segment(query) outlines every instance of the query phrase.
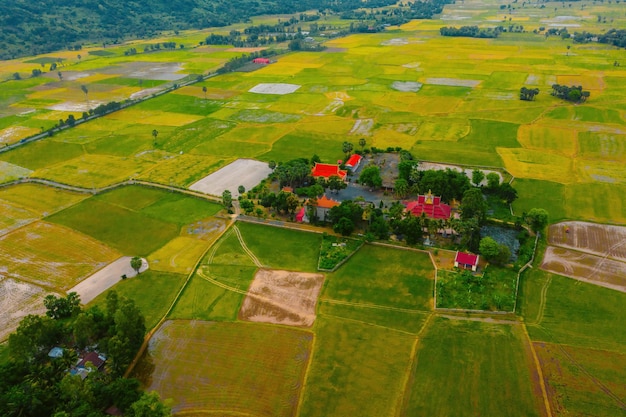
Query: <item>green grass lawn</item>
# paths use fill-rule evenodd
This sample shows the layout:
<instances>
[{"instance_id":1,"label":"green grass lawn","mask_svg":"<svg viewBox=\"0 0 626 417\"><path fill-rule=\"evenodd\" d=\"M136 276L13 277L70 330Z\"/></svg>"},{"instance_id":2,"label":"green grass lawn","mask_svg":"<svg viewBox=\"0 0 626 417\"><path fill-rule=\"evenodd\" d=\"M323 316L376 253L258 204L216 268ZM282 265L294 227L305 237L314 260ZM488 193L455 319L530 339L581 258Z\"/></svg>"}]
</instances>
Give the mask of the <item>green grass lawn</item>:
<instances>
[{"instance_id":1,"label":"green grass lawn","mask_svg":"<svg viewBox=\"0 0 626 417\"><path fill-rule=\"evenodd\" d=\"M126 186L122 187L119 187L107 192L97 195L94 199L114 205L120 206L127 209L135 211L139 211L161 200L168 193L161 190L149 187L137 186Z\"/></svg>"},{"instance_id":2,"label":"green grass lawn","mask_svg":"<svg viewBox=\"0 0 626 417\"><path fill-rule=\"evenodd\" d=\"M353 321L329 317L322 315L317 319L314 329L316 337L313 349L313 355L304 388L300 416L305 417L318 416L322 417L367 416L396 416L401 402L413 345L415 341L414 336L392 330Z\"/></svg>"},{"instance_id":3,"label":"green grass lawn","mask_svg":"<svg viewBox=\"0 0 626 417\"><path fill-rule=\"evenodd\" d=\"M223 208L221 205L202 199L177 193L170 193L164 192L160 200L142 209L141 213L153 218L183 226L214 215Z\"/></svg>"},{"instance_id":4,"label":"green grass lawn","mask_svg":"<svg viewBox=\"0 0 626 417\"><path fill-rule=\"evenodd\" d=\"M565 344L589 348L600 348L626 354L626 328L620 319L626 300L626 294L616 291L553 274L543 273L536 277L532 276L524 286L524 295L529 294L536 300L538 288L542 283L544 276L550 280L545 298L545 309L540 312L541 320L538 325L529 325L528 330L533 340ZM532 314L532 309L527 306L527 301L523 309ZM528 322L535 319L528 317Z\"/></svg>"},{"instance_id":5,"label":"green grass lawn","mask_svg":"<svg viewBox=\"0 0 626 417\"><path fill-rule=\"evenodd\" d=\"M51 216L46 220L69 227L93 237L128 255L146 256L162 246L179 234L179 227L174 224L152 218L146 215L94 199L89 199Z\"/></svg>"},{"instance_id":6,"label":"green grass lawn","mask_svg":"<svg viewBox=\"0 0 626 417\"><path fill-rule=\"evenodd\" d=\"M320 234L302 232L250 223L240 222L236 224L240 230L246 245L263 264L274 269L282 269L306 272L316 272L318 255L322 237Z\"/></svg>"},{"instance_id":7,"label":"green grass lawn","mask_svg":"<svg viewBox=\"0 0 626 417\"><path fill-rule=\"evenodd\" d=\"M76 144L54 142L47 139L21 146L13 150L6 152L1 155L2 160L30 169L34 170L54 165L58 163L65 162L84 154L84 150L80 145Z\"/></svg>"},{"instance_id":8,"label":"green grass lawn","mask_svg":"<svg viewBox=\"0 0 626 417\"><path fill-rule=\"evenodd\" d=\"M540 399L533 397L529 367L531 365L525 355L523 344L523 335L519 326L499 325L470 321L435 318L419 342L416 361L417 366L412 376L413 384L405 402L404 415L446 416L540 416Z\"/></svg>"},{"instance_id":9,"label":"green grass lawn","mask_svg":"<svg viewBox=\"0 0 626 417\"><path fill-rule=\"evenodd\" d=\"M146 328L150 329L154 327L167 311L186 278L183 274L168 273L148 270L140 274L139 276L121 281L111 289L101 294L88 305L91 306L96 305L104 309L106 304L106 297L109 291L116 291L119 295L133 300L146 319Z\"/></svg>"},{"instance_id":10,"label":"green grass lawn","mask_svg":"<svg viewBox=\"0 0 626 417\"><path fill-rule=\"evenodd\" d=\"M429 313L420 311L411 312L401 311L393 311L347 305L333 304L320 300L318 310L319 313L330 318L334 317L346 319L371 325L416 334L421 330Z\"/></svg>"},{"instance_id":11,"label":"green grass lawn","mask_svg":"<svg viewBox=\"0 0 626 417\"><path fill-rule=\"evenodd\" d=\"M428 254L417 252L371 245L365 245L345 264L335 272L327 275L327 283L322 295L322 299L328 299L359 303L429 311L432 307L432 301L434 281L434 270Z\"/></svg>"}]
</instances>

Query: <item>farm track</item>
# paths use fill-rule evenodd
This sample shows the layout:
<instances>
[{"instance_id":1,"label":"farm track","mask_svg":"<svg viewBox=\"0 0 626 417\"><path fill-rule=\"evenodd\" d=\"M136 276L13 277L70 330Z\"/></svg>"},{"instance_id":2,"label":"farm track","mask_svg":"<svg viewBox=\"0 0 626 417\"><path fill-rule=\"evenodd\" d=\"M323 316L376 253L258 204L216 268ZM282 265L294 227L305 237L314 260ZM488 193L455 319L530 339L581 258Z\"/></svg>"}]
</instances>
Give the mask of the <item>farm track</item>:
<instances>
[{"instance_id":1,"label":"farm track","mask_svg":"<svg viewBox=\"0 0 626 417\"><path fill-rule=\"evenodd\" d=\"M402 395L400 399L401 401L397 408L396 416L400 417L407 414L407 409L411 392L418 363L418 356L419 358L418 349L419 343L423 334L429 326L435 314L430 312L424 323L416 335L415 341L412 348L410 359L405 381L404 380Z\"/></svg>"},{"instance_id":2,"label":"farm track","mask_svg":"<svg viewBox=\"0 0 626 417\"><path fill-rule=\"evenodd\" d=\"M256 266L260 268L264 268L265 267L253 253L247 246L244 241L240 231L236 225L234 225L232 229L235 233L241 246L244 251L250 258Z\"/></svg>"},{"instance_id":3,"label":"farm track","mask_svg":"<svg viewBox=\"0 0 626 417\"><path fill-rule=\"evenodd\" d=\"M533 342L531 340L525 325L521 326L524 337L524 340L528 347L530 351L534 365L535 371L537 374L540 387L543 399L545 409L545 413L548 417L552 417L553 415L547 390L546 383L538 356L534 348Z\"/></svg>"},{"instance_id":4,"label":"farm track","mask_svg":"<svg viewBox=\"0 0 626 417\"><path fill-rule=\"evenodd\" d=\"M528 325L539 326L543 320L545 309L547 298L547 292L550 285L552 281L552 276L550 275L542 287L540 294L540 302L536 318L533 322L529 322Z\"/></svg>"},{"instance_id":5,"label":"farm track","mask_svg":"<svg viewBox=\"0 0 626 417\"><path fill-rule=\"evenodd\" d=\"M428 312L424 310L410 309L399 308L397 307L383 306L374 304L360 303L351 302L329 299L320 299L321 302L326 302L330 304L350 306L357 307L374 309L390 311L405 312L409 313L424 312Z\"/></svg>"},{"instance_id":6,"label":"farm track","mask_svg":"<svg viewBox=\"0 0 626 417\"><path fill-rule=\"evenodd\" d=\"M203 193L181 188L158 183L140 180L130 180L117 183L101 188L85 188L57 182L40 178L25 178L7 183L0 184L0 188L8 187L21 184L29 183L43 185L55 188L79 193L96 195L108 191L124 186L135 185L156 188L188 195L201 198L215 202L221 202L220 198Z\"/></svg>"}]
</instances>

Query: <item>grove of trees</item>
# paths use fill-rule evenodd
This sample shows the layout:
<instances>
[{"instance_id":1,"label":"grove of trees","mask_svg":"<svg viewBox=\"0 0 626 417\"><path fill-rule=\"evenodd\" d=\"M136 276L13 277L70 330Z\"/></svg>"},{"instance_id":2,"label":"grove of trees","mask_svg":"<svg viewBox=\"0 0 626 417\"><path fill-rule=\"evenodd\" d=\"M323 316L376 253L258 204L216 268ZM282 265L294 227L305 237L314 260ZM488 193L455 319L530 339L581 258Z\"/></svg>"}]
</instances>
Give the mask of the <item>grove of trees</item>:
<instances>
[{"instance_id":1,"label":"grove of trees","mask_svg":"<svg viewBox=\"0 0 626 417\"><path fill-rule=\"evenodd\" d=\"M146 329L144 317L132 300L121 297L114 291L107 293L105 308L95 306L85 310L80 307L80 300L76 293L71 293L66 297L47 296L44 301L47 311L46 316L29 315L24 318L15 332L8 337L8 360L0 364L0 415L7 417L39 417L43 416L64 417L97 417L106 415L104 410L114 405L127 416L153 416L158 417L170 415L169 407L161 403L157 395L141 393L139 380L122 377L143 342ZM79 350L92 350L96 346L99 353L107 357L104 371L91 370L85 379L67 372L76 364ZM54 347L61 347L64 353L58 358L50 358L47 353ZM152 414L142 413L147 408L160 411Z\"/></svg>"}]
</instances>

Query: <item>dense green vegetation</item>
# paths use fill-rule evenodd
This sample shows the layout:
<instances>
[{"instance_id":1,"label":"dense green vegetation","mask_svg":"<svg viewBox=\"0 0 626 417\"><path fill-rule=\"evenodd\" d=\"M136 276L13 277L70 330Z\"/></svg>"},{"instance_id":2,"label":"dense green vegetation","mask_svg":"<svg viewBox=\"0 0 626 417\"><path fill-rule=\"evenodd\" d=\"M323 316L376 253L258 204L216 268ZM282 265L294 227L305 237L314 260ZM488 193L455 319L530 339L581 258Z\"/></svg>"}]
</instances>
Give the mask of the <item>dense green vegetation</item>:
<instances>
[{"instance_id":1,"label":"dense green vegetation","mask_svg":"<svg viewBox=\"0 0 626 417\"><path fill-rule=\"evenodd\" d=\"M363 7L359 0L345 0L341 2L326 0L308 0L295 2L287 0L270 1L228 0L211 1L207 0L181 0L161 2L107 0L103 3L72 0L31 2L1 3L0 8L0 59L6 59L18 56L37 54L69 48L79 52L85 42L108 44L118 43L127 38L149 38L168 30L198 29L223 26L265 14L285 14L317 9L339 12ZM368 3L369 8L392 5L396 0L375 0Z\"/></svg>"},{"instance_id":2,"label":"dense green vegetation","mask_svg":"<svg viewBox=\"0 0 626 417\"><path fill-rule=\"evenodd\" d=\"M119 296L113 291L107 295L105 305L83 310L76 303L80 301L73 292L65 298L50 296L46 299L47 317L28 315L22 321L16 332L10 336L8 346L9 361L0 362L0 413L4 416L87 416L94 417L106 415L104 411L108 406L115 406L130 416L142 416L142 408L160 409L162 413L150 415L159 416L169 415L169 409L159 404L158 396L144 396L139 389L139 380L121 377L144 340L145 326L144 317L132 301ZM76 360L92 350L95 345L98 349L97 354L106 354L105 369L99 370L95 362L87 361L82 371ZM48 354L54 346L62 349L60 357L52 357ZM71 307L63 311L59 310L60 306ZM81 371L87 376L81 378Z\"/></svg>"}]
</instances>

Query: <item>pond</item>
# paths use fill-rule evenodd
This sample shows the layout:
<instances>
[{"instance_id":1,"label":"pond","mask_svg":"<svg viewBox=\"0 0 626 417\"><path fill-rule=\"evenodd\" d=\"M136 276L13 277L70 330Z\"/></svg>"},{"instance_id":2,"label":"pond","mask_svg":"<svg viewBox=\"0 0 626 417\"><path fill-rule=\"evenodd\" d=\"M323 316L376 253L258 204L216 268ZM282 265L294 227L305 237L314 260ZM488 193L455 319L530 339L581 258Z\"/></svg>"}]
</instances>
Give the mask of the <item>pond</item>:
<instances>
[{"instance_id":1,"label":"pond","mask_svg":"<svg viewBox=\"0 0 626 417\"><path fill-rule=\"evenodd\" d=\"M517 259L520 243L517 237L519 233L518 230L497 226L482 226L480 232L482 238L489 236L494 239L497 243L506 245L511 250L511 262L515 262Z\"/></svg>"}]
</instances>

